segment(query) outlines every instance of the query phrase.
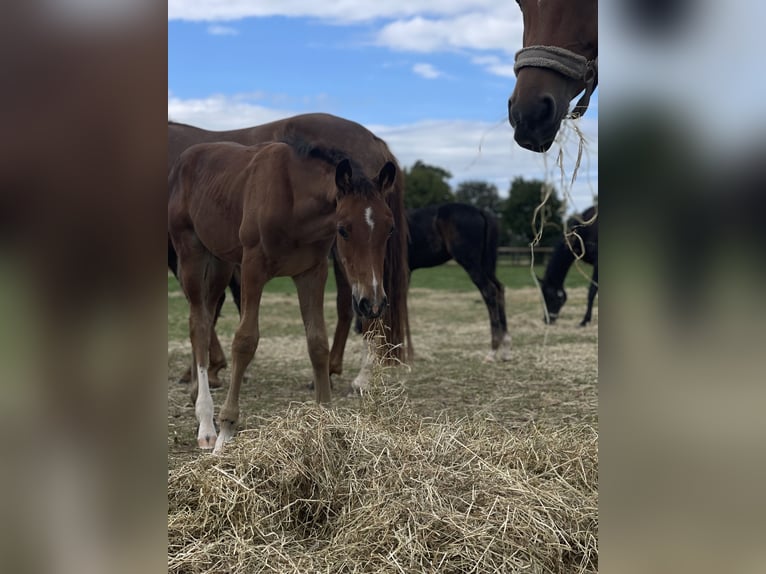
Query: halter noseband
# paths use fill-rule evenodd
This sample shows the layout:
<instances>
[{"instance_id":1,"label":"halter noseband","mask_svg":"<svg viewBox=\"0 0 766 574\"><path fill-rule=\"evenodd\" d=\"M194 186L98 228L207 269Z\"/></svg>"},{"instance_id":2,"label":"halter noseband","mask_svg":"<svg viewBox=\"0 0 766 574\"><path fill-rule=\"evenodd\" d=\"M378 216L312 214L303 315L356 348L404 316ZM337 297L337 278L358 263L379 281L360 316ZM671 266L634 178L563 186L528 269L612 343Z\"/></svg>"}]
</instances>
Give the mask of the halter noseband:
<instances>
[{"instance_id":1,"label":"halter noseband","mask_svg":"<svg viewBox=\"0 0 766 574\"><path fill-rule=\"evenodd\" d=\"M586 87L583 95L577 103L569 117L576 118L581 117L588 108L590 98L598 82L598 58L591 60L564 48L553 46L536 45L523 48L517 52L515 58L514 71L517 76L519 71L522 67L536 67L552 69L571 79L583 81Z\"/></svg>"}]
</instances>

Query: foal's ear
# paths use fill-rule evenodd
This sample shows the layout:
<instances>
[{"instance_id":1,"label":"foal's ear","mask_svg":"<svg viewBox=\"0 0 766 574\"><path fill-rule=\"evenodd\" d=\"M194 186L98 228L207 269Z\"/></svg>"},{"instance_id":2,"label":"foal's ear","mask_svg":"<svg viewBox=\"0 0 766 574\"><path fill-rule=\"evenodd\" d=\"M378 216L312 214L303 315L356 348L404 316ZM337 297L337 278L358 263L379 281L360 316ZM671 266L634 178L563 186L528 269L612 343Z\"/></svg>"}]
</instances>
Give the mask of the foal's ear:
<instances>
[{"instance_id":1,"label":"foal's ear","mask_svg":"<svg viewBox=\"0 0 766 574\"><path fill-rule=\"evenodd\" d=\"M377 179L381 190L385 194L389 191L395 180L396 176L396 166L389 160L381 169Z\"/></svg>"},{"instance_id":2,"label":"foal's ear","mask_svg":"<svg viewBox=\"0 0 766 574\"><path fill-rule=\"evenodd\" d=\"M344 159L339 162L336 168L335 180L339 197L352 192L352 170L350 162L348 159Z\"/></svg>"}]
</instances>

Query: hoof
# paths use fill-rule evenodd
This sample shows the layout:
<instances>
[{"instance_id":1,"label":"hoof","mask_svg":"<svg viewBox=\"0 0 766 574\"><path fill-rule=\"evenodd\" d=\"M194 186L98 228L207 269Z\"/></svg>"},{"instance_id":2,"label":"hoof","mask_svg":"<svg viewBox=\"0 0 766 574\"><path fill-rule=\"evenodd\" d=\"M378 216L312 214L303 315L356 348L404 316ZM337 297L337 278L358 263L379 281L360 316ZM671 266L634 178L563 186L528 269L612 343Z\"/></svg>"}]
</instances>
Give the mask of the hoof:
<instances>
[{"instance_id":1,"label":"hoof","mask_svg":"<svg viewBox=\"0 0 766 574\"><path fill-rule=\"evenodd\" d=\"M199 448L205 450L209 450L214 448L216 444L216 434L206 434L203 436L198 437L198 444Z\"/></svg>"},{"instance_id":2,"label":"hoof","mask_svg":"<svg viewBox=\"0 0 766 574\"><path fill-rule=\"evenodd\" d=\"M213 454L218 454L222 452L225 444L232 440L236 432L236 422L229 420L219 421L220 431L214 445Z\"/></svg>"},{"instance_id":3,"label":"hoof","mask_svg":"<svg viewBox=\"0 0 766 574\"><path fill-rule=\"evenodd\" d=\"M220 388L224 385L223 384L219 378L218 379L217 375L213 375L209 374L209 387L212 389L216 388Z\"/></svg>"},{"instance_id":4,"label":"hoof","mask_svg":"<svg viewBox=\"0 0 766 574\"><path fill-rule=\"evenodd\" d=\"M308 383L306 388L311 391L315 390L315 383L313 380ZM334 391L334 384L333 379L334 378L330 377L330 389Z\"/></svg>"}]
</instances>

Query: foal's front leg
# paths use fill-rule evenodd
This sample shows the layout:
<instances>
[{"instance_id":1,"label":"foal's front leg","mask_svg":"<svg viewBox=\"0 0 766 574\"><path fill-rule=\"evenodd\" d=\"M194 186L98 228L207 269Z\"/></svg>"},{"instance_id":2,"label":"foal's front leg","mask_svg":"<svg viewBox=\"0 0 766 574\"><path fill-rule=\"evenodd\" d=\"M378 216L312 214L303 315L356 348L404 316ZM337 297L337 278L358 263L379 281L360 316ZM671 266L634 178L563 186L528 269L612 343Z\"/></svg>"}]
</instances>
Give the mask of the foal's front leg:
<instances>
[{"instance_id":1,"label":"foal's front leg","mask_svg":"<svg viewBox=\"0 0 766 574\"><path fill-rule=\"evenodd\" d=\"M264 286L270 277L264 273L265 266L262 259L257 254L246 254L243 261L241 271L241 317L240 324L235 334L232 345L232 366L231 381L225 401L219 413L219 434L215 443L214 454L220 453L225 443L231 440L235 434L239 415L239 394L245 371L255 355L259 340L259 308Z\"/></svg>"},{"instance_id":2,"label":"foal's front leg","mask_svg":"<svg viewBox=\"0 0 766 574\"><path fill-rule=\"evenodd\" d=\"M336 305L338 318L332 346L330 352L330 357L329 370L330 374L342 374L344 353L350 329L351 323L354 318L352 308L352 290L336 257L333 257L337 292Z\"/></svg>"},{"instance_id":3,"label":"foal's front leg","mask_svg":"<svg viewBox=\"0 0 766 574\"><path fill-rule=\"evenodd\" d=\"M315 395L317 403L328 403L331 399L331 395L329 375L329 348L323 310L324 289L327 277L327 263L324 258L320 264L297 276L293 277L298 293L301 313L305 328L309 354L313 369L315 385Z\"/></svg>"}]
</instances>

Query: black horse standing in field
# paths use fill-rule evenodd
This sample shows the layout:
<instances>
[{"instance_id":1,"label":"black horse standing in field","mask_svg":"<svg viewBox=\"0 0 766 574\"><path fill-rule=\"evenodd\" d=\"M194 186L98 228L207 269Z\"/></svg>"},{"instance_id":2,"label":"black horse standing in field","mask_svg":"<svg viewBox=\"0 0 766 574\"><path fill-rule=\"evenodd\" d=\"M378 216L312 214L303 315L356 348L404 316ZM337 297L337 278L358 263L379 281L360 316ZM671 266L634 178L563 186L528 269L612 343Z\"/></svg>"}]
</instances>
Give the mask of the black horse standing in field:
<instances>
[{"instance_id":1,"label":"black horse standing in field","mask_svg":"<svg viewBox=\"0 0 766 574\"><path fill-rule=\"evenodd\" d=\"M591 321L593 303L598 290L598 224L596 207L592 206L579 215L573 217L568 224L569 230L566 238L562 239L555 248L542 279L538 278L542 290L547 312L545 319L546 323L554 323L567 298L563 285L567 274L574 261L579 258L593 266L593 273L588 293L587 308L585 315L579 326L585 326Z\"/></svg>"},{"instance_id":2,"label":"black horse standing in field","mask_svg":"<svg viewBox=\"0 0 766 574\"><path fill-rule=\"evenodd\" d=\"M480 292L489 313L491 332L491 350L486 360L510 360L511 337L508 332L505 309L504 286L496 277L496 271L499 229L496 219L492 214L467 204L457 203L448 203L407 210L407 217L410 235L408 250L409 271L442 265L452 259L463 267ZM357 319L356 332L361 332L361 324Z\"/></svg>"}]
</instances>

